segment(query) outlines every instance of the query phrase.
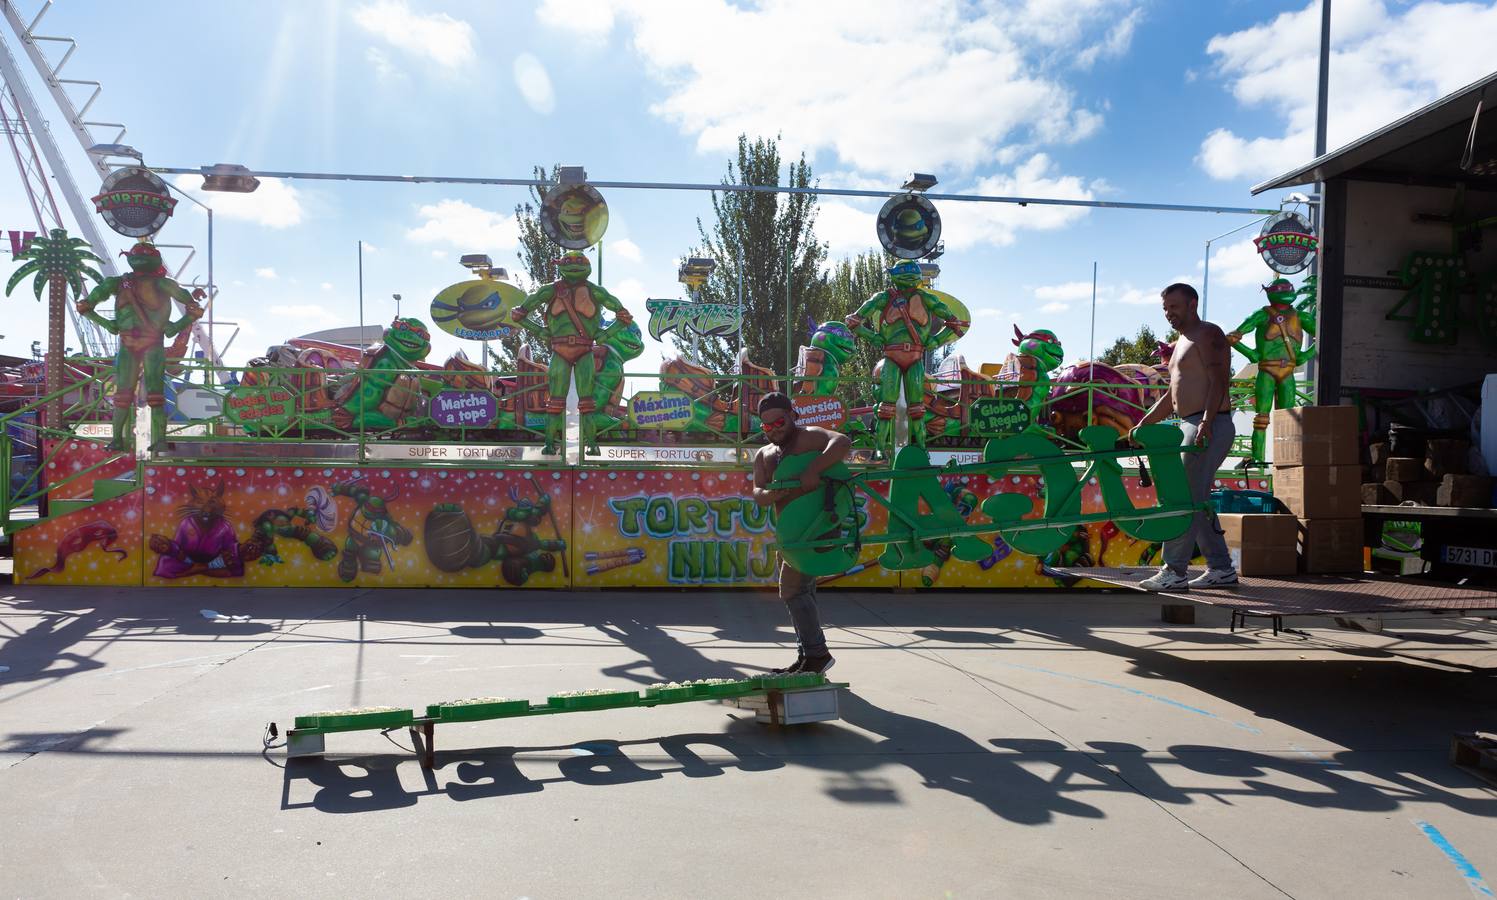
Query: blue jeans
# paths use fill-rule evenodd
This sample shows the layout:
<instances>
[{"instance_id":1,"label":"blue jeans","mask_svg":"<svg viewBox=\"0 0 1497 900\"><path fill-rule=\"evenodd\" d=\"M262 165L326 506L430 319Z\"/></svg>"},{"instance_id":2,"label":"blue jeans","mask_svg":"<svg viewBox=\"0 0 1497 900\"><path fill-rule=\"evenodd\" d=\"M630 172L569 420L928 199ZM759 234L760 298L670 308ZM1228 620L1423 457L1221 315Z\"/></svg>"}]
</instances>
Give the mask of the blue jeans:
<instances>
[{"instance_id":1,"label":"blue jeans","mask_svg":"<svg viewBox=\"0 0 1497 900\"><path fill-rule=\"evenodd\" d=\"M808 657L821 657L829 655L816 604L816 578L802 573L781 559L778 572L779 595L788 608L797 635L800 653Z\"/></svg>"},{"instance_id":2,"label":"blue jeans","mask_svg":"<svg viewBox=\"0 0 1497 900\"><path fill-rule=\"evenodd\" d=\"M1209 569L1233 569L1230 554L1214 510L1200 510L1195 513L1187 530L1180 536L1163 544L1163 557L1165 565L1179 575L1186 575L1195 547L1199 546ZM1202 451L1184 454L1184 463L1192 502L1199 504L1208 502L1217 472L1230 450L1236 432L1230 416L1224 413L1213 419L1209 443ZM1203 415L1199 413L1180 420L1180 426L1184 435L1184 446L1193 446Z\"/></svg>"}]
</instances>

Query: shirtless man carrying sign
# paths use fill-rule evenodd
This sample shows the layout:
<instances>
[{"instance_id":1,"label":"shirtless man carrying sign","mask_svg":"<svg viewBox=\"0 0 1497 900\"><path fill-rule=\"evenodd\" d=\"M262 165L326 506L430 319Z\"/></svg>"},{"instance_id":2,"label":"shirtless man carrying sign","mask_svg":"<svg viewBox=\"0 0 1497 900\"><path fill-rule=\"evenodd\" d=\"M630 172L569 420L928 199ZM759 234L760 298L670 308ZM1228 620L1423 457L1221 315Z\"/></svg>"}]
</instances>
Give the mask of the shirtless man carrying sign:
<instances>
[{"instance_id":1,"label":"shirtless man carrying sign","mask_svg":"<svg viewBox=\"0 0 1497 900\"><path fill-rule=\"evenodd\" d=\"M760 506L773 505L778 515L791 501L821 488L823 472L845 459L851 446L847 435L814 426L799 426L791 399L782 392L770 392L761 397L757 410L762 428L769 442L758 450L754 459L752 499ZM798 640L799 651L795 662L788 667L772 669L772 673L825 673L835 662L828 651L816 603L816 578L798 571L782 558L778 564L779 595L789 609ZM773 489L769 487L781 460L787 456L816 453L816 457L799 476L800 487Z\"/></svg>"},{"instance_id":2,"label":"shirtless man carrying sign","mask_svg":"<svg viewBox=\"0 0 1497 900\"><path fill-rule=\"evenodd\" d=\"M1145 415L1136 427L1156 423L1172 415L1178 418L1186 446L1200 447L1201 451L1185 453L1184 463L1194 504L1207 504L1215 474L1225 459L1235 435L1228 395L1230 376L1230 349L1224 332L1215 324L1202 320L1197 312L1198 294L1189 284L1177 283L1166 287L1161 295L1164 314L1169 324L1179 333L1169 360L1170 388ZM1238 578L1214 512L1197 510L1187 531L1163 546L1164 566L1139 586L1152 591L1180 591L1195 587L1219 587L1237 585ZM1191 580L1187 573L1195 546L1199 546L1207 562L1207 572Z\"/></svg>"}]
</instances>

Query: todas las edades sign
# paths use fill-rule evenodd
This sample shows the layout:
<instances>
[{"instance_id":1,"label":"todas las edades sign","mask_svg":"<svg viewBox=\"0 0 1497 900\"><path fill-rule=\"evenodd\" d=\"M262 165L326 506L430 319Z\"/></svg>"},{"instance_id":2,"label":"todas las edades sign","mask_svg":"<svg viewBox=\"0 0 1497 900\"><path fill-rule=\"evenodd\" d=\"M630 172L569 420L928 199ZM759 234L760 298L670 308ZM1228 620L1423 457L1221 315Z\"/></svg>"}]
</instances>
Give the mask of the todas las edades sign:
<instances>
[{"instance_id":1,"label":"todas las edades sign","mask_svg":"<svg viewBox=\"0 0 1497 900\"><path fill-rule=\"evenodd\" d=\"M775 514L771 508L758 506L752 499L752 474L740 470L619 468L578 472L574 475L572 573L575 586L654 587L701 585L734 586L770 585L776 581L777 554L773 548ZM868 547L854 564L824 580L837 586L858 587L898 586L898 574L881 569L877 563L879 548ZM885 528L886 514L876 503L857 506L857 514L871 528Z\"/></svg>"},{"instance_id":2,"label":"todas las edades sign","mask_svg":"<svg viewBox=\"0 0 1497 900\"><path fill-rule=\"evenodd\" d=\"M817 426L833 430L838 429L848 421L845 408L840 398L825 396L806 396L793 398L797 423L803 426Z\"/></svg>"},{"instance_id":3,"label":"todas las edades sign","mask_svg":"<svg viewBox=\"0 0 1497 900\"><path fill-rule=\"evenodd\" d=\"M631 427L641 429L685 430L693 420L693 410L691 397L683 392L675 391L646 391L634 394L629 401L629 418Z\"/></svg>"},{"instance_id":4,"label":"todas las edades sign","mask_svg":"<svg viewBox=\"0 0 1497 900\"><path fill-rule=\"evenodd\" d=\"M295 397L291 391L275 385L241 385L230 392L224 401L223 412L234 423L252 431L284 428L289 424L295 411Z\"/></svg>"}]
</instances>

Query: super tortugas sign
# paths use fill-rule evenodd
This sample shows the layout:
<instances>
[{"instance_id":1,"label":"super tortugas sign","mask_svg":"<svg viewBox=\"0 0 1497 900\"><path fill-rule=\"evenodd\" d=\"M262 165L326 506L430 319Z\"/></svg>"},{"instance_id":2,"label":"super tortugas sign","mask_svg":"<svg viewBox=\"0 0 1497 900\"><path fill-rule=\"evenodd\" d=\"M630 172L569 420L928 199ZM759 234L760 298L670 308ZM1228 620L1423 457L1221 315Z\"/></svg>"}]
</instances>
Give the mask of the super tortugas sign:
<instances>
[{"instance_id":1,"label":"super tortugas sign","mask_svg":"<svg viewBox=\"0 0 1497 900\"><path fill-rule=\"evenodd\" d=\"M898 453L892 470L853 475L841 464L824 473L831 487L794 500L779 515L776 532L780 553L797 570L813 576L836 575L855 565L862 543L887 546L878 562L889 570L921 569L935 560L931 543L949 540L954 558L977 563L991 554L994 546L977 535L996 534L1015 550L1040 557L1059 549L1070 539L1077 525L1108 520L1129 537L1147 541L1165 541L1183 534L1197 508L1192 502L1181 453L1182 431L1172 425L1153 425L1136 429L1137 449L1116 450L1117 431L1105 426L1088 426L1079 433L1090 452L1070 455L1040 434L1028 433L987 441L981 463L933 468L924 447L907 446ZM941 485L940 476L984 475L1000 486L1010 470L1039 468L1044 481L1043 515L1034 518L1034 502L1026 495L997 491L979 503L987 522L967 522ZM1156 500L1153 506L1137 508L1128 493L1119 459L1133 456L1146 457L1153 472ZM854 489L888 510L886 534L862 536ZM784 459L774 473L776 486L792 486L816 454L802 454ZM1082 513L1082 488L1095 478L1105 511ZM887 498L867 485L870 480L890 481Z\"/></svg>"}]
</instances>

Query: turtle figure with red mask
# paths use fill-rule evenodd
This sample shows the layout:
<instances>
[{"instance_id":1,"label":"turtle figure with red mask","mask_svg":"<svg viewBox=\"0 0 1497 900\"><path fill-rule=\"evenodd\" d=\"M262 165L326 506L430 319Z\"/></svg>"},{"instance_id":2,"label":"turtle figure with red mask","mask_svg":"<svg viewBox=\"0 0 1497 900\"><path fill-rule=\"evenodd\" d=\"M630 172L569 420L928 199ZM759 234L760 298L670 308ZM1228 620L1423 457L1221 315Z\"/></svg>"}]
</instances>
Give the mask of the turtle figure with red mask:
<instances>
[{"instance_id":1,"label":"turtle figure with red mask","mask_svg":"<svg viewBox=\"0 0 1497 900\"><path fill-rule=\"evenodd\" d=\"M1064 357L1063 346L1054 332L1047 329L1039 329L1026 333L1014 325L1015 337L1012 342L1021 356L1027 356L1033 360L1033 385L1027 397L1030 414L1031 428L1037 428L1049 420L1043 414L1051 392L1051 373L1060 365Z\"/></svg>"},{"instance_id":2,"label":"turtle figure with red mask","mask_svg":"<svg viewBox=\"0 0 1497 900\"><path fill-rule=\"evenodd\" d=\"M959 318L935 293L922 287L924 277L917 261L905 259L886 270L892 286L873 295L844 320L846 328L854 335L872 343L883 355L878 371L875 446L883 459L893 459L896 407L902 391L906 402L910 438L915 445L924 447L926 441L925 362L927 352L957 339L969 329L971 323Z\"/></svg>"},{"instance_id":3,"label":"turtle figure with red mask","mask_svg":"<svg viewBox=\"0 0 1497 900\"><path fill-rule=\"evenodd\" d=\"M115 386L111 449L122 451L132 449L136 390L142 378L151 415L151 446L155 448L164 441L166 426L164 385L166 356L162 340L178 335L204 314L199 302L205 295L201 288L189 292L168 276L157 247L147 241L140 241L124 253L131 270L128 275L107 277L76 306L80 314L120 339L115 364ZM110 297L116 301L113 319L97 313L96 307ZM183 316L173 321L173 299L183 306Z\"/></svg>"},{"instance_id":4,"label":"turtle figure with red mask","mask_svg":"<svg viewBox=\"0 0 1497 900\"><path fill-rule=\"evenodd\" d=\"M557 261L560 279L550 284L542 285L510 313L517 325L549 343L552 352L547 372L546 423L544 453L550 455L559 451L568 392L575 378L582 441L588 453L599 454L595 435L597 403L594 390L596 362L593 350L596 343L607 343L614 332L628 328L632 322L632 316L619 300L602 287L589 281L591 263L581 252L568 252ZM611 324L603 325L605 310L616 316ZM538 311L540 322L530 317Z\"/></svg>"}]
</instances>

